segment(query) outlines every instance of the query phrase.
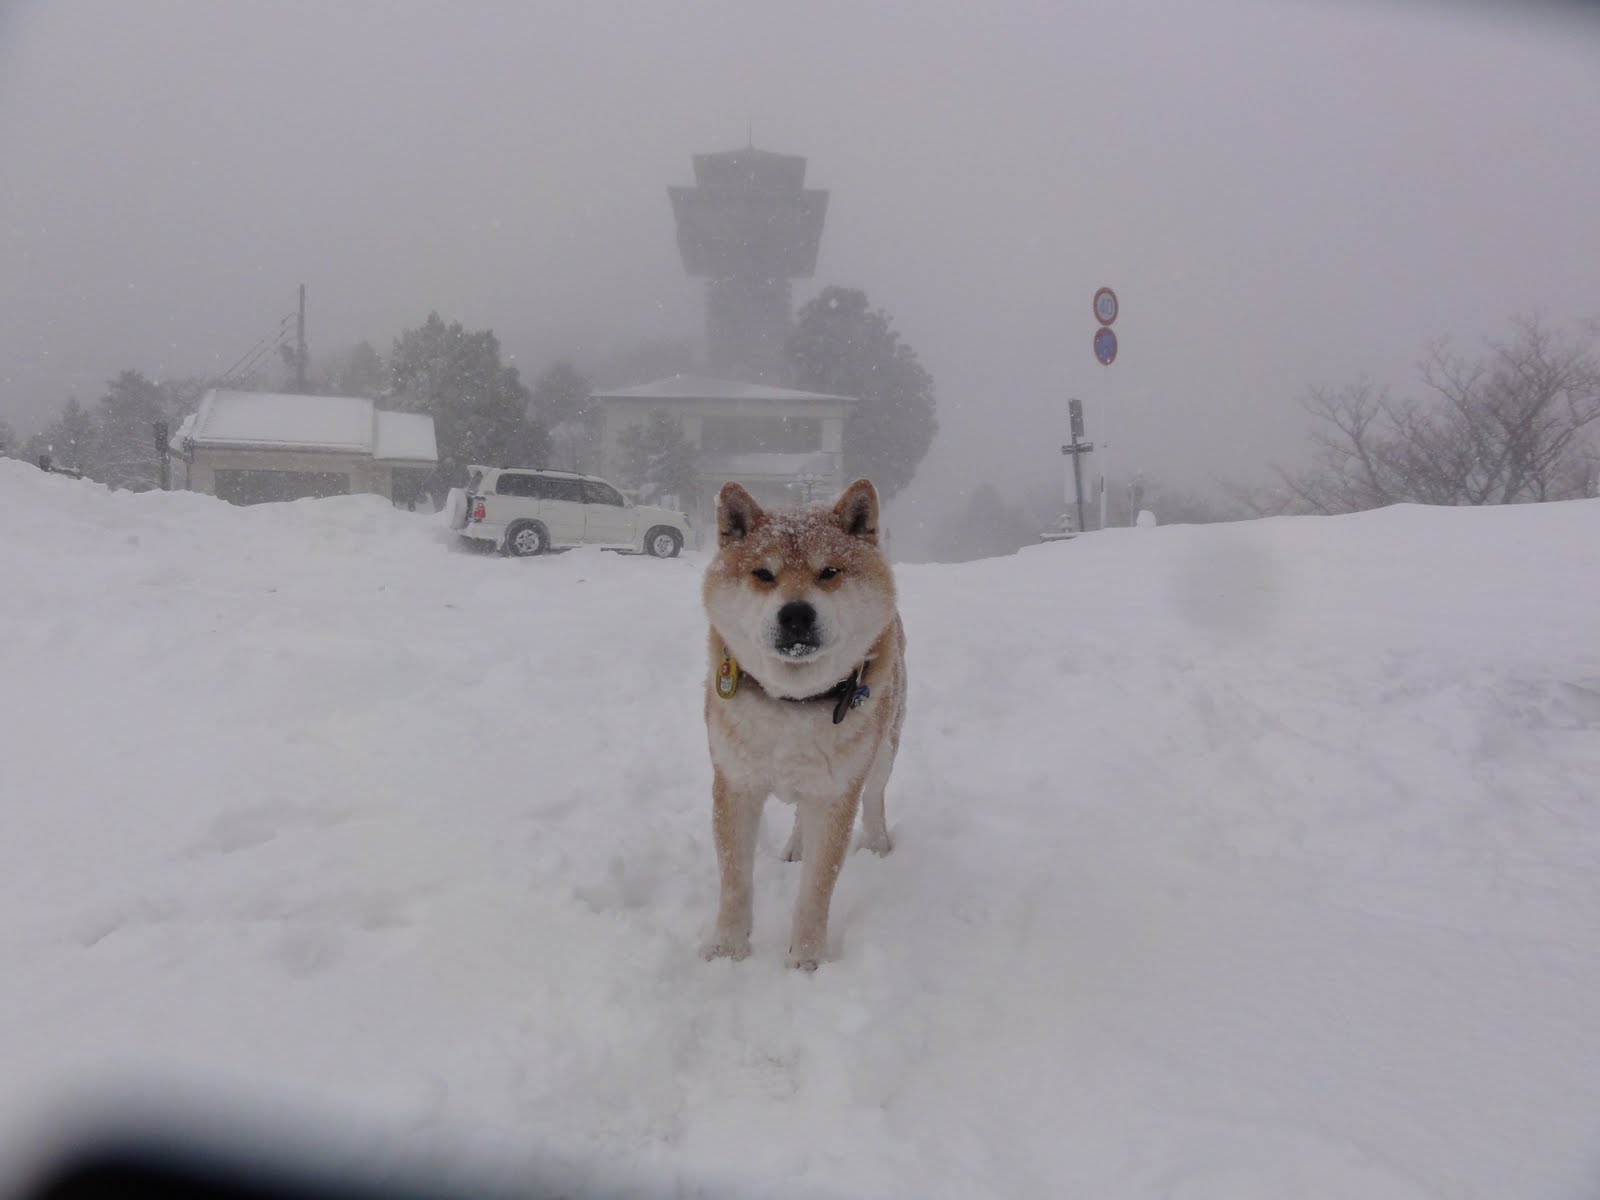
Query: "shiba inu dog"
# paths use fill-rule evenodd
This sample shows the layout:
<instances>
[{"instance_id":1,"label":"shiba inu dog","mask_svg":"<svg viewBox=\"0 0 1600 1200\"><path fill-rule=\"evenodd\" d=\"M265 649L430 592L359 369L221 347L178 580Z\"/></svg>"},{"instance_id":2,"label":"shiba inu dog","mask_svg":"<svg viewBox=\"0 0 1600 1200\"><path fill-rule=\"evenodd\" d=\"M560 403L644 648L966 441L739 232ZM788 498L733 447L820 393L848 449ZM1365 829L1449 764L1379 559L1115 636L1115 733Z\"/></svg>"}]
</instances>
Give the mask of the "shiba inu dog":
<instances>
[{"instance_id":1,"label":"shiba inu dog","mask_svg":"<svg viewBox=\"0 0 1600 1200\"><path fill-rule=\"evenodd\" d=\"M702 948L703 956L742 958L749 954L754 849L764 803L771 795L796 806L796 817L785 859L804 863L789 945L788 965L812 971L825 957L830 900L852 836L858 805L863 813L863 846L881 855L891 848L884 812L884 792L897 752L905 708L904 638L891 569L878 544L879 500L872 483L859 479L834 504L764 511L740 484L724 484L717 501L718 550L705 575L703 599L710 626L705 713L713 769L713 827L722 889L714 932Z\"/></svg>"}]
</instances>

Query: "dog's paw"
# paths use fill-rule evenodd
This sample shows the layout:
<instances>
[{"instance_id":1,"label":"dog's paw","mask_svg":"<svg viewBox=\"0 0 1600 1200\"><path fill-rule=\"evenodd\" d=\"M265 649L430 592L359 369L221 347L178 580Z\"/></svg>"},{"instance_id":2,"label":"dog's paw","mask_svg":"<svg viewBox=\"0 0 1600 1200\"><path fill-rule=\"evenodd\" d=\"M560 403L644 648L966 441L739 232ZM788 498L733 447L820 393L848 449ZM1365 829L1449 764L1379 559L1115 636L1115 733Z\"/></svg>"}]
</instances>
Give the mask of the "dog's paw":
<instances>
[{"instance_id":1,"label":"dog's paw","mask_svg":"<svg viewBox=\"0 0 1600 1200\"><path fill-rule=\"evenodd\" d=\"M868 850L880 856L885 856L890 853L893 847L893 843L887 831L876 833L863 831L859 843L860 848Z\"/></svg>"},{"instance_id":2,"label":"dog's paw","mask_svg":"<svg viewBox=\"0 0 1600 1200\"><path fill-rule=\"evenodd\" d=\"M786 962L789 968L806 972L814 972L824 960L825 956L823 947L791 947Z\"/></svg>"},{"instance_id":3,"label":"dog's paw","mask_svg":"<svg viewBox=\"0 0 1600 1200\"><path fill-rule=\"evenodd\" d=\"M719 935L712 936L700 946L700 956L707 961L723 958L739 961L749 956L750 952L749 936Z\"/></svg>"}]
</instances>

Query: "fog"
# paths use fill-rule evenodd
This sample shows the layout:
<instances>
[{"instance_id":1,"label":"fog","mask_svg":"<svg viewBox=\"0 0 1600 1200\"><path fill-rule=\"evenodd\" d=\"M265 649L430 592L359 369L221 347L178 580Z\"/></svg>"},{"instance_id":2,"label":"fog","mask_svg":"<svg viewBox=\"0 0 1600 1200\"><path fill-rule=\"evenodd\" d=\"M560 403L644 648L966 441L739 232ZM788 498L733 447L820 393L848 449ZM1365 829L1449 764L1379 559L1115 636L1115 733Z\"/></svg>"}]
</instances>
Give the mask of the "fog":
<instances>
[{"instance_id":1,"label":"fog","mask_svg":"<svg viewBox=\"0 0 1600 1200\"><path fill-rule=\"evenodd\" d=\"M690 154L746 145L808 156L808 185L832 192L816 279L796 283L797 305L826 283L858 286L889 311L938 384L942 433L901 505L935 515L985 479L1008 491L1061 478L1067 396L1080 396L1112 466L1182 483L1254 476L1301 453L1305 385L1368 375L1405 386L1426 340L1445 333L1468 342L1503 331L1512 314L1541 306L1557 322L1600 314L1600 25L1576 8L1261 2L1004 5L989 13L967 3L621 4L145 3L9 4L0 17L0 415L27 434L72 394L90 402L123 367L158 376L223 370L276 325L306 283L313 354L368 339L380 350L432 311L497 333L528 379L557 357L586 358L703 328L703 285L682 271L665 188L691 181ZM1120 359L1108 370L1092 359L1090 295L1105 283L1121 296Z\"/></svg>"}]
</instances>

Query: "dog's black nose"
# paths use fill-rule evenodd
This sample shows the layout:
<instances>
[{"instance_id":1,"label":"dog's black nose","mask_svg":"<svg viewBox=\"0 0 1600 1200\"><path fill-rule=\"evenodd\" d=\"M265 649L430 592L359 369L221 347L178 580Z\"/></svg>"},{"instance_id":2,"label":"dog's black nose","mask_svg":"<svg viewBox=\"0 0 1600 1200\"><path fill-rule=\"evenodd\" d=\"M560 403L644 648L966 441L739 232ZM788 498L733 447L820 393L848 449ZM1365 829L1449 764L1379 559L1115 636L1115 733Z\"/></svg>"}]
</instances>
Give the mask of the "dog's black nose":
<instances>
[{"instance_id":1,"label":"dog's black nose","mask_svg":"<svg viewBox=\"0 0 1600 1200\"><path fill-rule=\"evenodd\" d=\"M777 623L782 640L791 642L810 639L814 633L817 614L813 605L804 601L792 601L782 605L777 614Z\"/></svg>"}]
</instances>

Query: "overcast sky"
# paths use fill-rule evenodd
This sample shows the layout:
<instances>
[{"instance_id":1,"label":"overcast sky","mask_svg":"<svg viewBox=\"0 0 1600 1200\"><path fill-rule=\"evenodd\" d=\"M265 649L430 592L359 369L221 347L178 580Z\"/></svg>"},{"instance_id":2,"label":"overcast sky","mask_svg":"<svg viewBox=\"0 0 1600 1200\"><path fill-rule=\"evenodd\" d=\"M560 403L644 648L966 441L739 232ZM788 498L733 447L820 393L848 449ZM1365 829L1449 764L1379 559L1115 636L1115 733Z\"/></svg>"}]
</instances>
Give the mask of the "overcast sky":
<instances>
[{"instance_id":1,"label":"overcast sky","mask_svg":"<svg viewBox=\"0 0 1600 1200\"><path fill-rule=\"evenodd\" d=\"M691 181L689 155L745 144L809 156L808 184L832 191L817 279L796 284L797 303L827 282L859 286L892 314L939 384L943 434L908 499L928 513L987 477L1008 488L1060 477L1068 395L1086 400L1090 430L1121 464L1180 481L1251 476L1299 452L1303 422L1295 401L1306 385L1367 374L1405 387L1425 341L1445 333L1471 344L1535 305L1560 321L1600 314L1600 25L1580 8L1239 0L1054 3L388 3L183 0L0 3L0 414L28 433L70 393L91 401L119 368L163 375L221 370L276 325L308 284L312 353L370 339L380 350L433 309L473 327L493 327L529 379L549 362L701 330L702 286L682 274L665 187ZM1119 291L1121 358L1108 370L1092 360L1090 295L1103 283Z\"/></svg>"}]
</instances>

